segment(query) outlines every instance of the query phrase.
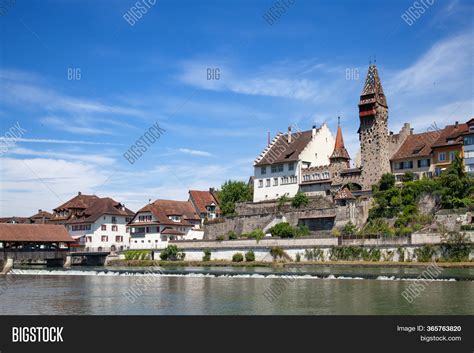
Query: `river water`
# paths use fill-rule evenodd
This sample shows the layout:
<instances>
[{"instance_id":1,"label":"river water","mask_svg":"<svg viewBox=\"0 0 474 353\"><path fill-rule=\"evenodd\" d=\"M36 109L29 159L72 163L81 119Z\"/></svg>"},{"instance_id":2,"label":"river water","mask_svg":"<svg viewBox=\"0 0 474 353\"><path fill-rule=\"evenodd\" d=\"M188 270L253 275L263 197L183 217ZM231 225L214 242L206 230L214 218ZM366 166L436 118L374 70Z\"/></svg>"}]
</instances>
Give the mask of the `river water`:
<instances>
[{"instance_id":1,"label":"river water","mask_svg":"<svg viewBox=\"0 0 474 353\"><path fill-rule=\"evenodd\" d=\"M328 266L324 267L305 267L297 269L247 268L166 268L163 273L144 274L144 268L76 268L72 270L36 269L15 269L12 274L0 277L0 314L93 315L197 315L202 314L253 315L257 314L276 315L299 314L303 315L362 314L373 315L400 314L474 314L474 269L443 269L436 280L423 282L424 290L410 303L402 296L403 292L423 270L419 268L373 268ZM133 294L132 288L140 288L141 292L137 291Z\"/></svg>"}]
</instances>

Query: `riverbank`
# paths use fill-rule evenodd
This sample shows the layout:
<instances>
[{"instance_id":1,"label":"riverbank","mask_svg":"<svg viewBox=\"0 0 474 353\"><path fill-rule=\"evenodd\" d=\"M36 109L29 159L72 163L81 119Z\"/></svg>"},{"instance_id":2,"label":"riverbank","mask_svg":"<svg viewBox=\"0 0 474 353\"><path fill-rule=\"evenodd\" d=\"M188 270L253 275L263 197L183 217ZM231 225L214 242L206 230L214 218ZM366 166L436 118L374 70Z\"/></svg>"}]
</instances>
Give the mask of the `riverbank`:
<instances>
[{"instance_id":1,"label":"riverbank","mask_svg":"<svg viewBox=\"0 0 474 353\"><path fill-rule=\"evenodd\" d=\"M259 261L247 262L235 262L222 260L204 261L165 261L143 260L112 260L106 265L112 267L149 267L153 266L168 267L211 267L280 267L320 266L361 267L389 267L412 268L425 267L429 266L432 262L379 262L357 261L336 261L314 262L263 262ZM437 266L443 268L474 268L474 262L436 262Z\"/></svg>"}]
</instances>

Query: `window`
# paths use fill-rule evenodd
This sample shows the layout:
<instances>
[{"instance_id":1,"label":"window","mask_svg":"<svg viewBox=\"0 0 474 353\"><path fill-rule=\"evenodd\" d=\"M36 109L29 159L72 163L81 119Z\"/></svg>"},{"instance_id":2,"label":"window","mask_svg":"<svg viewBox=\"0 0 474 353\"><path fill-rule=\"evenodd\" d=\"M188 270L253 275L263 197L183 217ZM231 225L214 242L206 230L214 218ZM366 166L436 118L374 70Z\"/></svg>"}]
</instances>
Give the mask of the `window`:
<instances>
[{"instance_id":1,"label":"window","mask_svg":"<svg viewBox=\"0 0 474 353\"><path fill-rule=\"evenodd\" d=\"M422 160L418 160L418 168L425 167L431 166L430 165L430 159L420 159Z\"/></svg>"},{"instance_id":2,"label":"window","mask_svg":"<svg viewBox=\"0 0 474 353\"><path fill-rule=\"evenodd\" d=\"M288 180L289 180L288 176L285 176L281 178L281 183L282 185L287 184L288 184Z\"/></svg>"},{"instance_id":3,"label":"window","mask_svg":"<svg viewBox=\"0 0 474 353\"><path fill-rule=\"evenodd\" d=\"M464 145L474 145L474 135L470 136L466 136L464 139Z\"/></svg>"},{"instance_id":4,"label":"window","mask_svg":"<svg viewBox=\"0 0 474 353\"><path fill-rule=\"evenodd\" d=\"M438 161L445 161L446 159L446 154L445 152L441 152L439 153L438 154Z\"/></svg>"},{"instance_id":5,"label":"window","mask_svg":"<svg viewBox=\"0 0 474 353\"><path fill-rule=\"evenodd\" d=\"M403 168L401 169L409 169L413 168L413 161L404 161L403 164Z\"/></svg>"},{"instance_id":6,"label":"window","mask_svg":"<svg viewBox=\"0 0 474 353\"><path fill-rule=\"evenodd\" d=\"M294 162L290 162L288 165L288 169L289 171L293 171L294 169Z\"/></svg>"},{"instance_id":7,"label":"window","mask_svg":"<svg viewBox=\"0 0 474 353\"><path fill-rule=\"evenodd\" d=\"M112 223L116 223L117 221L116 222L116 218L117 217L113 216L111 218Z\"/></svg>"},{"instance_id":8,"label":"window","mask_svg":"<svg viewBox=\"0 0 474 353\"><path fill-rule=\"evenodd\" d=\"M276 173L277 171L277 166L276 165L272 165L271 168L271 173Z\"/></svg>"},{"instance_id":9,"label":"window","mask_svg":"<svg viewBox=\"0 0 474 353\"><path fill-rule=\"evenodd\" d=\"M123 236L116 236L115 239L116 242L123 242Z\"/></svg>"},{"instance_id":10,"label":"window","mask_svg":"<svg viewBox=\"0 0 474 353\"><path fill-rule=\"evenodd\" d=\"M108 236L101 236L101 241L103 242L107 242L108 240Z\"/></svg>"},{"instance_id":11,"label":"window","mask_svg":"<svg viewBox=\"0 0 474 353\"><path fill-rule=\"evenodd\" d=\"M277 167L278 172L283 172L284 168L284 165L283 164L279 164Z\"/></svg>"},{"instance_id":12,"label":"window","mask_svg":"<svg viewBox=\"0 0 474 353\"><path fill-rule=\"evenodd\" d=\"M271 166L271 173L282 172L283 172L284 168L283 169L283 164L275 164Z\"/></svg>"},{"instance_id":13,"label":"window","mask_svg":"<svg viewBox=\"0 0 474 353\"><path fill-rule=\"evenodd\" d=\"M271 181L270 179L266 179L266 187L270 187Z\"/></svg>"},{"instance_id":14,"label":"window","mask_svg":"<svg viewBox=\"0 0 474 353\"><path fill-rule=\"evenodd\" d=\"M101 225L101 231L106 231L107 230L107 226L105 225Z\"/></svg>"},{"instance_id":15,"label":"window","mask_svg":"<svg viewBox=\"0 0 474 353\"><path fill-rule=\"evenodd\" d=\"M130 227L126 227L126 233L130 233Z\"/></svg>"},{"instance_id":16,"label":"window","mask_svg":"<svg viewBox=\"0 0 474 353\"><path fill-rule=\"evenodd\" d=\"M89 236L87 237L86 238L86 242L88 243L92 242L92 238L93 237Z\"/></svg>"},{"instance_id":17,"label":"window","mask_svg":"<svg viewBox=\"0 0 474 353\"><path fill-rule=\"evenodd\" d=\"M261 174L266 174L266 166L262 166L264 167L261 167Z\"/></svg>"},{"instance_id":18,"label":"window","mask_svg":"<svg viewBox=\"0 0 474 353\"><path fill-rule=\"evenodd\" d=\"M290 183L294 184L292 183L297 183L297 176L293 175L294 176L290 176Z\"/></svg>"},{"instance_id":19,"label":"window","mask_svg":"<svg viewBox=\"0 0 474 353\"><path fill-rule=\"evenodd\" d=\"M325 179L329 179L330 177L330 176L329 172L325 171L324 173L323 171L323 178Z\"/></svg>"},{"instance_id":20,"label":"window","mask_svg":"<svg viewBox=\"0 0 474 353\"><path fill-rule=\"evenodd\" d=\"M456 152L454 151L450 151L450 161L454 161L456 154Z\"/></svg>"},{"instance_id":21,"label":"window","mask_svg":"<svg viewBox=\"0 0 474 353\"><path fill-rule=\"evenodd\" d=\"M273 186L278 186L278 178L273 178Z\"/></svg>"},{"instance_id":22,"label":"window","mask_svg":"<svg viewBox=\"0 0 474 353\"><path fill-rule=\"evenodd\" d=\"M91 230L91 225L89 224L86 225L82 224L80 225L73 225L72 227L72 231L89 230Z\"/></svg>"},{"instance_id":23,"label":"window","mask_svg":"<svg viewBox=\"0 0 474 353\"><path fill-rule=\"evenodd\" d=\"M151 215L147 215L145 216L139 216L139 222L150 222L152 221L152 217Z\"/></svg>"},{"instance_id":24,"label":"window","mask_svg":"<svg viewBox=\"0 0 474 353\"><path fill-rule=\"evenodd\" d=\"M263 187L263 179L259 179L261 180L258 180L258 187L261 188Z\"/></svg>"},{"instance_id":25,"label":"window","mask_svg":"<svg viewBox=\"0 0 474 353\"><path fill-rule=\"evenodd\" d=\"M125 219L125 223L126 221L127 223L131 221L132 219L132 217L126 217Z\"/></svg>"},{"instance_id":26,"label":"window","mask_svg":"<svg viewBox=\"0 0 474 353\"><path fill-rule=\"evenodd\" d=\"M118 231L118 226L116 225L112 225L112 231Z\"/></svg>"},{"instance_id":27,"label":"window","mask_svg":"<svg viewBox=\"0 0 474 353\"><path fill-rule=\"evenodd\" d=\"M179 222L181 221L181 217L177 215L171 215L173 216L169 216L169 220L170 219L175 222Z\"/></svg>"},{"instance_id":28,"label":"window","mask_svg":"<svg viewBox=\"0 0 474 353\"><path fill-rule=\"evenodd\" d=\"M467 158L474 158L474 151L465 151L464 157Z\"/></svg>"}]
</instances>

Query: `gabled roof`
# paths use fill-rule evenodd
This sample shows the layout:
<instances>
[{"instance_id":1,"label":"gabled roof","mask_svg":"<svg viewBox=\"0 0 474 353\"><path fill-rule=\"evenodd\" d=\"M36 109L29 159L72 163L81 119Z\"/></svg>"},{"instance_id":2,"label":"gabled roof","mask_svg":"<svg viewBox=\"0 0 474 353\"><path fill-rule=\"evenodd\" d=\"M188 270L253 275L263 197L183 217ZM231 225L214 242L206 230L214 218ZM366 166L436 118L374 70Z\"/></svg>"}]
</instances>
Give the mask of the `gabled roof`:
<instances>
[{"instance_id":1,"label":"gabled roof","mask_svg":"<svg viewBox=\"0 0 474 353\"><path fill-rule=\"evenodd\" d=\"M452 145L462 144L462 135L469 130L468 126L465 122L464 124L456 124L447 126L442 130L440 135L438 139L433 143L432 148L447 146Z\"/></svg>"},{"instance_id":2,"label":"gabled roof","mask_svg":"<svg viewBox=\"0 0 474 353\"><path fill-rule=\"evenodd\" d=\"M255 162L254 166L258 166L271 165L271 164L287 162L298 161L300 154L312 139L312 130L306 131L292 133L291 143L288 143L288 134L279 133L268 147L262 152L261 156Z\"/></svg>"},{"instance_id":3,"label":"gabled roof","mask_svg":"<svg viewBox=\"0 0 474 353\"><path fill-rule=\"evenodd\" d=\"M344 187L337 192L334 198L336 200L342 200L351 199L355 199L355 198L349 188L345 187Z\"/></svg>"},{"instance_id":4,"label":"gabled roof","mask_svg":"<svg viewBox=\"0 0 474 353\"><path fill-rule=\"evenodd\" d=\"M39 224L0 224L0 241L37 242L74 242L74 240L68 233L65 227L61 225Z\"/></svg>"},{"instance_id":5,"label":"gabled roof","mask_svg":"<svg viewBox=\"0 0 474 353\"><path fill-rule=\"evenodd\" d=\"M40 210L37 211L39 212L28 218L32 219L39 218L42 218L49 219L53 217L53 214L50 213L46 211Z\"/></svg>"},{"instance_id":6,"label":"gabled roof","mask_svg":"<svg viewBox=\"0 0 474 353\"><path fill-rule=\"evenodd\" d=\"M4 217L0 218L0 223L15 223L22 224L31 223L30 218L26 217L18 217L12 216L14 217Z\"/></svg>"},{"instance_id":7,"label":"gabled roof","mask_svg":"<svg viewBox=\"0 0 474 353\"><path fill-rule=\"evenodd\" d=\"M206 207L214 204L216 207L216 212L220 214L220 210L218 206L218 201L213 194L209 191L189 190L189 198L198 213L206 213L207 211Z\"/></svg>"},{"instance_id":8,"label":"gabled roof","mask_svg":"<svg viewBox=\"0 0 474 353\"><path fill-rule=\"evenodd\" d=\"M399 148L394 154L391 158L391 160L398 160L419 157L429 157L432 151L431 148L433 144L439 137L441 132L439 131L433 131L417 134L408 135L405 140Z\"/></svg>"},{"instance_id":9,"label":"gabled roof","mask_svg":"<svg viewBox=\"0 0 474 353\"><path fill-rule=\"evenodd\" d=\"M55 213L50 220L53 221L63 221L67 224L86 223L90 223L94 222L103 215L122 216L133 216L134 212L127 208L125 206L109 197L105 198L100 198L95 195L84 195L80 194L62 205L53 210L56 212L63 210L74 209L80 209L80 214L64 217Z\"/></svg>"},{"instance_id":10,"label":"gabled roof","mask_svg":"<svg viewBox=\"0 0 474 353\"><path fill-rule=\"evenodd\" d=\"M157 200L152 203L145 206L138 211L137 214L141 212L151 212L156 219L160 224L173 225L192 225L188 220L200 220L200 218L197 214L191 202L187 201L163 200ZM182 216L182 220L179 222L175 222L169 219L169 216L178 216Z\"/></svg>"},{"instance_id":11,"label":"gabled roof","mask_svg":"<svg viewBox=\"0 0 474 353\"><path fill-rule=\"evenodd\" d=\"M170 235L185 235L185 234L175 229L168 227L166 227L162 232L161 230L161 234Z\"/></svg>"}]
</instances>

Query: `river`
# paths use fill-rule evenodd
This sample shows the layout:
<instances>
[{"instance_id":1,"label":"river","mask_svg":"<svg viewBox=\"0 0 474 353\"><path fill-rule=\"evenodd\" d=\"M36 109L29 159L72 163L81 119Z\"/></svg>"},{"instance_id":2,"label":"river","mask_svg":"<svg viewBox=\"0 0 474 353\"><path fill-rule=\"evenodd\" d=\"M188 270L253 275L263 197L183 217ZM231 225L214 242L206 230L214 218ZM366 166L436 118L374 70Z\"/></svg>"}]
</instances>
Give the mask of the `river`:
<instances>
[{"instance_id":1,"label":"river","mask_svg":"<svg viewBox=\"0 0 474 353\"><path fill-rule=\"evenodd\" d=\"M422 268L352 267L329 266L323 267L309 266L297 269L200 267L168 268L162 273L144 274L144 268L75 268L68 270L22 268L13 270L13 274L0 277L0 315L22 315L84 315L220 315L278 315L298 314L305 315L333 315L440 314L474 314L474 269L444 269L435 280L425 281L421 294L410 303L402 296L403 292L423 270ZM141 288L141 293L130 289Z\"/></svg>"}]
</instances>

